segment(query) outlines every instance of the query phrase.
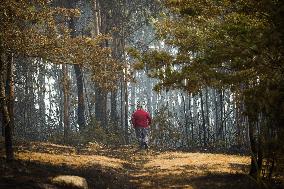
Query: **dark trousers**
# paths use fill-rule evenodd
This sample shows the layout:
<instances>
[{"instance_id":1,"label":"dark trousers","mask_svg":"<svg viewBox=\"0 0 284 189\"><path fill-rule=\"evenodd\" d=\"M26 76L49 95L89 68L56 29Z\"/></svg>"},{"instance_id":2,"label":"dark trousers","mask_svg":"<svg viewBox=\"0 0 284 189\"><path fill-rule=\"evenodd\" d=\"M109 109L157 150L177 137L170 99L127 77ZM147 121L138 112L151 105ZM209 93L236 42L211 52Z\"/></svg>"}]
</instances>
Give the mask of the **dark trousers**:
<instances>
[{"instance_id":1,"label":"dark trousers","mask_svg":"<svg viewBox=\"0 0 284 189\"><path fill-rule=\"evenodd\" d=\"M148 128L139 127L135 127L135 131L137 139L140 145L140 147L143 147L148 148L149 136L149 128L147 127Z\"/></svg>"}]
</instances>

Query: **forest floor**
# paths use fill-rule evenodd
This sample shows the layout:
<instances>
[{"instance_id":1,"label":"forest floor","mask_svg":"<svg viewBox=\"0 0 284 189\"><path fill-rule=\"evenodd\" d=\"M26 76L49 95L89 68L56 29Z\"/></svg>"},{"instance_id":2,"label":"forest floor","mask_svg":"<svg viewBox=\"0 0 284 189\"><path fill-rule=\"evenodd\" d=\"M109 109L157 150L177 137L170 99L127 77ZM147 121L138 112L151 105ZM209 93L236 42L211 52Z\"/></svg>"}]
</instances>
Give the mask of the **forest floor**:
<instances>
[{"instance_id":1,"label":"forest floor","mask_svg":"<svg viewBox=\"0 0 284 189\"><path fill-rule=\"evenodd\" d=\"M97 144L90 144L82 148L78 148L47 143L26 142L16 146L16 161L9 164L5 163L4 158L3 145L0 149L0 189L56 189L63 188L55 185L50 181L56 176L61 175L74 175L86 178L89 188L178 188L201 189L248 189L259 188L255 181L247 175L250 160L248 156L222 154L181 152L173 151L139 150L133 146L125 146L113 148L101 146ZM281 183L272 188L279 188L284 187Z\"/></svg>"}]
</instances>

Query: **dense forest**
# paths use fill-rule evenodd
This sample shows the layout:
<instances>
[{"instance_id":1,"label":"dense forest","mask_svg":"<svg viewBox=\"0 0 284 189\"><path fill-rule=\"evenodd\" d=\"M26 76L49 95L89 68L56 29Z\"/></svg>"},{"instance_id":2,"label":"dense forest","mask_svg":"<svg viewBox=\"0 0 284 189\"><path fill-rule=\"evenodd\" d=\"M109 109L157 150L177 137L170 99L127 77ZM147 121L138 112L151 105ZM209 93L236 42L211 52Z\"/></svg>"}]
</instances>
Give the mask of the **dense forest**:
<instances>
[{"instance_id":1,"label":"dense forest","mask_svg":"<svg viewBox=\"0 0 284 189\"><path fill-rule=\"evenodd\" d=\"M0 5L0 109L0 123L3 146L1 150L0 157L4 159L0 164L9 164L20 160L20 146L30 142L35 142L39 145L49 144L69 146L79 149L95 143L103 148L123 149L136 144L135 132L131 120L131 116L138 103L152 116L150 136L150 149L154 151L174 151L235 154L244 155L250 158L248 174L261 186L268 187L265 183L279 182L283 184L284 160L284 64L283 59L284 23L283 19L284 3L280 0L237 0L72 0L1 0ZM119 189L127 186L117 185ZM103 183L100 187L107 188Z\"/></svg>"}]
</instances>

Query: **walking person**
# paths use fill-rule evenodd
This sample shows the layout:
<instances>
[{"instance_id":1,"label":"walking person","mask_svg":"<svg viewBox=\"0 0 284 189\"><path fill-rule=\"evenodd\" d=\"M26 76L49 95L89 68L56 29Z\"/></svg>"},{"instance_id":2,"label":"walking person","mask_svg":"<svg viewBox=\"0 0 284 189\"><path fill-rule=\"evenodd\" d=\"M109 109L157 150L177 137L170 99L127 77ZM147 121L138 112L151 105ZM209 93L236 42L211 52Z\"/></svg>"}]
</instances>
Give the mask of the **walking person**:
<instances>
[{"instance_id":1,"label":"walking person","mask_svg":"<svg viewBox=\"0 0 284 189\"><path fill-rule=\"evenodd\" d=\"M137 106L137 110L132 114L132 119L131 119L133 127L134 127L137 139L138 139L140 146L140 148L144 149L148 149L149 145L148 143L149 141L149 127L151 123L151 118L149 114L149 113L144 110L143 111L142 105L138 104Z\"/></svg>"}]
</instances>

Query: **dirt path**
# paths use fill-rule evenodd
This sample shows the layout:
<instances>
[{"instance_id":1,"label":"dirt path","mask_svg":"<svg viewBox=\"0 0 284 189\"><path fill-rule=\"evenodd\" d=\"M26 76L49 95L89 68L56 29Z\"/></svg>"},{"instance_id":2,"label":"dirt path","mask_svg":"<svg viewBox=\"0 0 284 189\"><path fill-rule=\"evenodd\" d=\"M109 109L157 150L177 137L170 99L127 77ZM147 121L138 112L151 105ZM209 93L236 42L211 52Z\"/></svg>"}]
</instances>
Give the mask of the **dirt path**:
<instances>
[{"instance_id":1,"label":"dirt path","mask_svg":"<svg viewBox=\"0 0 284 189\"><path fill-rule=\"evenodd\" d=\"M134 146L127 146L116 148L109 148L93 145L83 149L77 149L73 147L69 147L52 144L36 143L18 147L16 155L18 160L9 168L4 166L0 168L3 173L0 177L1 188L28 188L39 188L45 184L50 184L50 178L60 175L77 175L86 178L90 188L147 188L178 188L201 189L220 189L257 188L254 182L246 175L249 163L249 158L245 156L203 153L169 152L161 152L153 150L145 151L138 151ZM4 183L13 183L12 186ZM36 185L31 183L38 183Z\"/></svg>"},{"instance_id":2,"label":"dirt path","mask_svg":"<svg viewBox=\"0 0 284 189\"><path fill-rule=\"evenodd\" d=\"M130 146L112 150L100 151L100 155L102 155L110 157L119 159L127 163L124 164L122 170L128 181L127 188L174 188L205 189L212 188L225 189L230 188L234 189L241 188L243 189L248 188L257 188L254 183L247 175L250 157L244 156L222 154L200 153L172 152L161 152L153 150L146 151L144 150L138 150L134 147Z\"/></svg>"},{"instance_id":3,"label":"dirt path","mask_svg":"<svg viewBox=\"0 0 284 189\"><path fill-rule=\"evenodd\" d=\"M159 152L151 150L147 151L136 151L131 148L128 152L129 156L125 160L130 163L130 167L125 167L127 174L129 177L130 188L178 188L201 189L214 188L218 189L233 188L256 188L254 183L249 178L246 174L248 168L249 158L247 157L230 155L203 153L166 152Z\"/></svg>"}]
</instances>

